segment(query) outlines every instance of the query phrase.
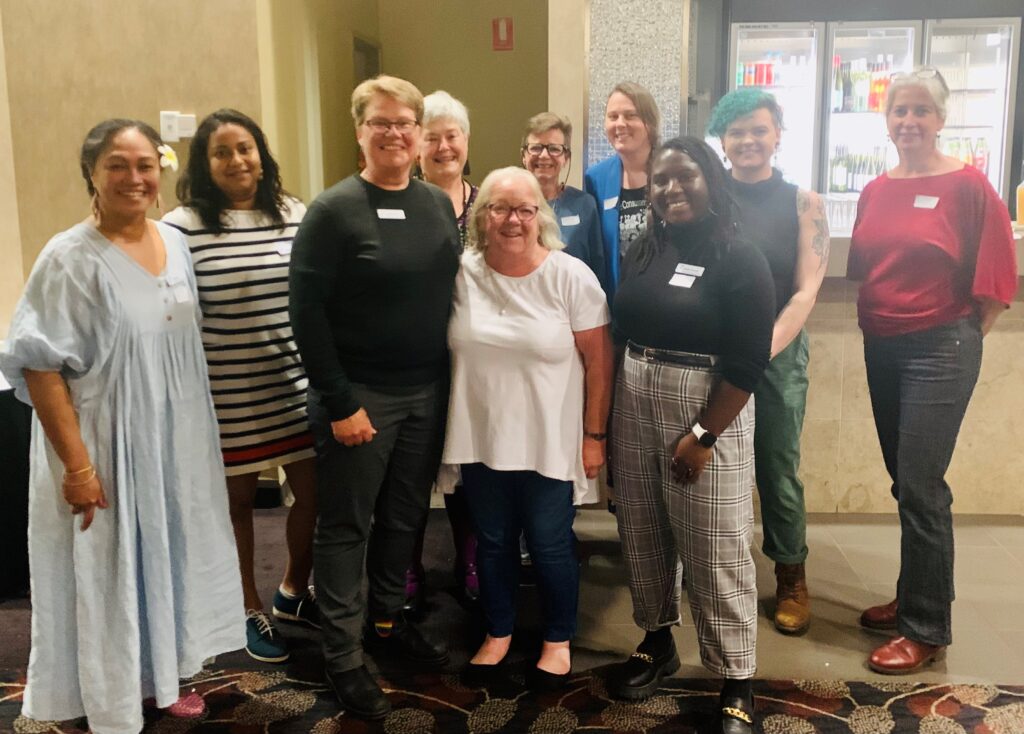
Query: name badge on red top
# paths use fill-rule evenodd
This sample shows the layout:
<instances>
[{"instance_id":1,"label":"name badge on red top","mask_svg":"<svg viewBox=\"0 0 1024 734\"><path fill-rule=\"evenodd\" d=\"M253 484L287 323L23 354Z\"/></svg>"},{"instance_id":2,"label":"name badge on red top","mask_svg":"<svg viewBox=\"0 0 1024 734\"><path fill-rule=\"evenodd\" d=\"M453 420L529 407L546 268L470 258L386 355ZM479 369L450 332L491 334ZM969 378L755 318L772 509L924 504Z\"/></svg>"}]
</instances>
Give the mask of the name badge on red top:
<instances>
[{"instance_id":1,"label":"name badge on red top","mask_svg":"<svg viewBox=\"0 0 1024 734\"><path fill-rule=\"evenodd\" d=\"M939 201L939 197L919 194L915 197L914 204L914 208L931 209L935 209Z\"/></svg>"}]
</instances>

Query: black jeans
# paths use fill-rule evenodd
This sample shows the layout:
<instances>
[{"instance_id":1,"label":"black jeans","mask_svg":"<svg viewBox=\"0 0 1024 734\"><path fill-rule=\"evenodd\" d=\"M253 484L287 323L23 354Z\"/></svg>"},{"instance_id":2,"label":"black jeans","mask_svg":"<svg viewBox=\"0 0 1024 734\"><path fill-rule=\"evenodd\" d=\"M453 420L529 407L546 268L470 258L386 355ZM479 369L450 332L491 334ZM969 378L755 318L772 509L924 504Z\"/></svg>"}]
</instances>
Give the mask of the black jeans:
<instances>
[{"instance_id":1,"label":"black jeans","mask_svg":"<svg viewBox=\"0 0 1024 734\"><path fill-rule=\"evenodd\" d=\"M323 621L323 645L326 668L331 672L343 672L363 665L361 638L365 614L374 620L397 619L405 601L405 574L420 528L428 512L430 492L439 466L448 396L447 380L411 388L379 388L354 384L354 392L377 432L370 442L347 448L333 438L329 417L317 391L308 390L309 418L317 453L317 497L318 515L313 551L316 594ZM365 609L361 592L364 564L369 581Z\"/></svg>"},{"instance_id":2,"label":"black jeans","mask_svg":"<svg viewBox=\"0 0 1024 734\"><path fill-rule=\"evenodd\" d=\"M951 603L954 598L954 546L951 509L952 493L944 477L952 457L957 436L979 373L982 355L982 334L975 318L964 318L954 322L918 332L894 337L865 337L865 363L875 423L886 468L893 481L892 492L898 503L902 531L901 548L901 570L897 589L899 634L930 645L951 644Z\"/></svg>"}]
</instances>

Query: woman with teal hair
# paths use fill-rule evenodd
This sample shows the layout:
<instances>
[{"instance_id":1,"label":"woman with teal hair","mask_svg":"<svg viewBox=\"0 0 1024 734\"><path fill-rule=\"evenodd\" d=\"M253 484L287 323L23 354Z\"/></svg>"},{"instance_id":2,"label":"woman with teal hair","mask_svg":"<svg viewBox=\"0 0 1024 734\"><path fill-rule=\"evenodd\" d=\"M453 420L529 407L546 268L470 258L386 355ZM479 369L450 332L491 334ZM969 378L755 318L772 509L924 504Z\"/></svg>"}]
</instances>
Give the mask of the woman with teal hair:
<instances>
[{"instance_id":1,"label":"woman with teal hair","mask_svg":"<svg viewBox=\"0 0 1024 734\"><path fill-rule=\"evenodd\" d=\"M771 164L782 134L782 110L773 95L756 88L740 88L724 96L712 112L707 134L720 138L731 175L732 190L737 206L741 235L761 249L770 266L776 290L776 311L771 348L771 362L754 394L757 413L754 446L757 484L761 502L764 541L763 552L776 563L777 597L774 622L778 631L795 635L807 629L811 618L804 565L807 554L805 492L798 476L801 436L807 396L808 337L803 327L813 307L825 274L829 251L829 229L822 201L816 192L802 190L783 179L782 173Z\"/></svg>"}]
</instances>

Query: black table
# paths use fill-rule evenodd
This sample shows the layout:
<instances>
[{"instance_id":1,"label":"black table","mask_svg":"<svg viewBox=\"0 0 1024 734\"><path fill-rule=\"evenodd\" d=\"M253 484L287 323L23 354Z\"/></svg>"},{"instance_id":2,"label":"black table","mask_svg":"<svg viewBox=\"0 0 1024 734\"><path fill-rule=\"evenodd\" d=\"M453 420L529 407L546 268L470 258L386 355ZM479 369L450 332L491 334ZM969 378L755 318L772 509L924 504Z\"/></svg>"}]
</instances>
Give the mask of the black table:
<instances>
[{"instance_id":1,"label":"black table","mask_svg":"<svg viewBox=\"0 0 1024 734\"><path fill-rule=\"evenodd\" d=\"M22 595L28 590L29 580L27 541L29 462L30 429L32 412L30 407L16 399L13 390L5 389L0 392L0 599Z\"/></svg>"}]
</instances>

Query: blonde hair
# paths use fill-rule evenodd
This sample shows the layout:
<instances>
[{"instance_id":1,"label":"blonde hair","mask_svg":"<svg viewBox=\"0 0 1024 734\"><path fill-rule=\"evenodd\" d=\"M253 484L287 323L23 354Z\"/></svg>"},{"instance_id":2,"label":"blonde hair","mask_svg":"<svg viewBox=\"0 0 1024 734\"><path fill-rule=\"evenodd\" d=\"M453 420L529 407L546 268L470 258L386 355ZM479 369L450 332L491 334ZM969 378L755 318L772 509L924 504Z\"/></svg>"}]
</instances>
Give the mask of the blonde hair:
<instances>
[{"instance_id":1,"label":"blonde hair","mask_svg":"<svg viewBox=\"0 0 1024 734\"><path fill-rule=\"evenodd\" d=\"M900 88L919 87L928 92L935 106L938 117L944 121L946 117L946 105L950 92L947 84L937 68L929 66L920 66L908 73L898 73L893 75L887 93L885 108L886 116L890 113L896 93Z\"/></svg>"},{"instance_id":2,"label":"blonde hair","mask_svg":"<svg viewBox=\"0 0 1024 734\"><path fill-rule=\"evenodd\" d=\"M421 124L424 110L424 99L422 94L416 86L406 80L396 77L383 75L378 76L361 82L353 91L351 98L351 112L354 123L357 127L365 121L365 111L375 95L383 95L391 98L414 111L416 122Z\"/></svg>"},{"instance_id":3,"label":"blonde hair","mask_svg":"<svg viewBox=\"0 0 1024 734\"><path fill-rule=\"evenodd\" d=\"M500 181L504 179L518 180L526 183L535 199L538 207L537 218L539 229L539 244L549 250L562 250L566 246L560 239L559 228L552 209L545 199L535 176L525 169L518 167L506 167L492 171L486 176L482 183L468 220L468 246L483 253L487 249L485 220L488 215L488 206L491 202L493 188Z\"/></svg>"}]
</instances>

